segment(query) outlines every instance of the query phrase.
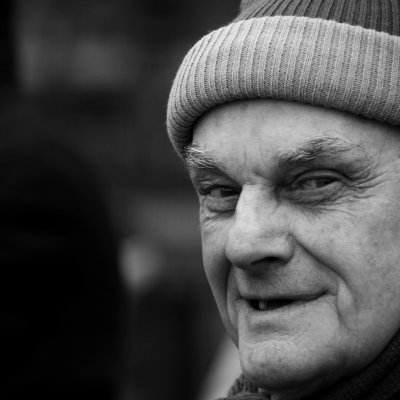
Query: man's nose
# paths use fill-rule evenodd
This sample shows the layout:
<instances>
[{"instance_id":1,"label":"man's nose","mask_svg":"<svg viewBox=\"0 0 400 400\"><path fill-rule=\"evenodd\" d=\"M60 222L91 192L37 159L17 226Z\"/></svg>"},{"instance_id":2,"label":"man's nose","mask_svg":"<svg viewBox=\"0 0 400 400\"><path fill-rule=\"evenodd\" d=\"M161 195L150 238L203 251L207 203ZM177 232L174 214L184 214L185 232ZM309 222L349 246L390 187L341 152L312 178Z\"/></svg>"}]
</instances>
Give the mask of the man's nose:
<instances>
[{"instance_id":1,"label":"man's nose","mask_svg":"<svg viewBox=\"0 0 400 400\"><path fill-rule=\"evenodd\" d=\"M243 189L238 203L236 209L234 220L228 234L225 252L227 257L234 266L243 269L250 269L260 266L273 264L278 265L287 263L293 256L295 246L293 237L290 231L290 226L288 212L284 208L279 206L278 202L274 199L267 195L266 191L248 188L250 189Z\"/></svg>"}]
</instances>

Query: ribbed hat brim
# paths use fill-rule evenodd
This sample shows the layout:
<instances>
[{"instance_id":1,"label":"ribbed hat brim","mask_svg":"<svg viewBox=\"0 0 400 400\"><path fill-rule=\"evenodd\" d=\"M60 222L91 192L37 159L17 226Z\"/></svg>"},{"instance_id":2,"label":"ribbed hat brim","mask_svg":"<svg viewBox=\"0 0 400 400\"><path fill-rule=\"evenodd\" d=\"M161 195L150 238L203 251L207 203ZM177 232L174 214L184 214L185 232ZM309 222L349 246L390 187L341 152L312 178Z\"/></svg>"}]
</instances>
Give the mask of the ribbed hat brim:
<instances>
[{"instance_id":1,"label":"ribbed hat brim","mask_svg":"<svg viewBox=\"0 0 400 400\"><path fill-rule=\"evenodd\" d=\"M284 16L276 16L250 19L236 22L212 32L201 39L187 54L176 76L170 95L167 114L167 127L170 138L178 154L191 142L193 126L197 119L210 109L218 105L241 99L268 98L295 101L334 108L395 125L400 125L400 37L357 26L315 18Z\"/></svg>"}]
</instances>

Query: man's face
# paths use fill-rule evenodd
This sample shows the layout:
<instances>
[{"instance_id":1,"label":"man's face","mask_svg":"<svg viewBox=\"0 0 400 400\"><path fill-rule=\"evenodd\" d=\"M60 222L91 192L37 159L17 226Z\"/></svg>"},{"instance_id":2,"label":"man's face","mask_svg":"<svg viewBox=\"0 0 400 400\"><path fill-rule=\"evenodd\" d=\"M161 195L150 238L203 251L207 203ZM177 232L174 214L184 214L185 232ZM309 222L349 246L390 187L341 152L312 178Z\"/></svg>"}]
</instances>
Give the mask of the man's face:
<instances>
[{"instance_id":1,"label":"man's face","mask_svg":"<svg viewBox=\"0 0 400 400\"><path fill-rule=\"evenodd\" d=\"M248 100L218 107L204 115L194 129L193 143L186 156L191 177L199 194L201 229L205 270L225 326L238 346L243 371L250 380L275 394L276 398L296 397L311 392L362 369L382 351L400 326L400 139L393 128L336 111L306 105L268 100Z\"/></svg>"}]
</instances>

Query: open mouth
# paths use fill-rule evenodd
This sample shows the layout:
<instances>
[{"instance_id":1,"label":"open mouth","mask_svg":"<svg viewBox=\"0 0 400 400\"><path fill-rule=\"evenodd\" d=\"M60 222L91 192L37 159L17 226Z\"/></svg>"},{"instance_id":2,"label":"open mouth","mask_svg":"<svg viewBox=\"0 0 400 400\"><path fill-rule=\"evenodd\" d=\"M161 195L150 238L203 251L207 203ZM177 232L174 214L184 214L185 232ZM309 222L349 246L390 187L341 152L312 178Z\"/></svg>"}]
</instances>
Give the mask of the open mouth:
<instances>
[{"instance_id":1,"label":"open mouth","mask_svg":"<svg viewBox=\"0 0 400 400\"><path fill-rule=\"evenodd\" d=\"M264 300L250 300L248 301L251 307L252 308L257 311L270 311L278 309L292 304L296 301L288 299L279 299L277 300L272 300L268 301Z\"/></svg>"}]
</instances>

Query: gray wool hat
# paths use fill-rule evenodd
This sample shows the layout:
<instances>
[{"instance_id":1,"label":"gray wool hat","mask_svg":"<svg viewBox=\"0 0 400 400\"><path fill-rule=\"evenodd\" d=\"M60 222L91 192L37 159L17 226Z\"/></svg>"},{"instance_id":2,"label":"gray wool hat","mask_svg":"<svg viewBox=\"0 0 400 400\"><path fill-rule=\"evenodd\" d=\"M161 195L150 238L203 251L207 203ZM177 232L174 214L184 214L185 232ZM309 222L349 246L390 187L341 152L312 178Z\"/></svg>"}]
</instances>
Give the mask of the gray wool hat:
<instances>
[{"instance_id":1,"label":"gray wool hat","mask_svg":"<svg viewBox=\"0 0 400 400\"><path fill-rule=\"evenodd\" d=\"M175 78L170 94L167 112L167 131L175 149L182 157L186 146L191 143L193 126L202 115L212 108L225 103L244 99L267 98L307 103L345 111L394 125L400 125L400 0L242 0L238 16L233 22L207 34L193 46L184 59Z\"/></svg>"}]
</instances>

